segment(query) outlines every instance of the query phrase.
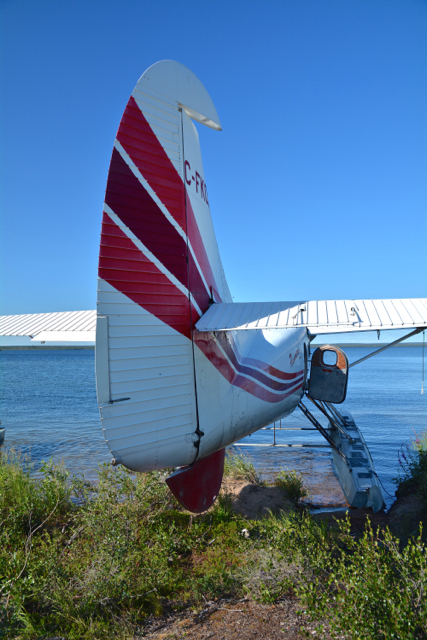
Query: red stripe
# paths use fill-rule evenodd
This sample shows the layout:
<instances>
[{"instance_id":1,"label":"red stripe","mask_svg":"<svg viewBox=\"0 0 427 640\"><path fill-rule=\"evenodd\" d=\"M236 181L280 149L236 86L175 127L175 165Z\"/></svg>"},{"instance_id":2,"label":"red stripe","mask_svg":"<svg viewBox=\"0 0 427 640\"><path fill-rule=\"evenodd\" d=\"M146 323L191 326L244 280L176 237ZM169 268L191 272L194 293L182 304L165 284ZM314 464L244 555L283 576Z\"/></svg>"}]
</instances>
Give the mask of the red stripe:
<instances>
[{"instance_id":1,"label":"red stripe","mask_svg":"<svg viewBox=\"0 0 427 640\"><path fill-rule=\"evenodd\" d=\"M191 306L187 295L181 291L143 254L106 213L104 213L101 234L101 246L99 262L99 276L133 301L191 340ZM129 259L122 259L124 250Z\"/></svg>"},{"instance_id":2,"label":"red stripe","mask_svg":"<svg viewBox=\"0 0 427 640\"><path fill-rule=\"evenodd\" d=\"M208 286L217 287L205 248L187 192L185 192L187 211L187 221L185 221L185 212L183 208L184 186L181 178L133 97L131 96L121 121L117 135L118 140L161 201L175 220L187 234L196 257ZM198 284L194 281L194 285L198 288ZM193 293L192 282L190 291Z\"/></svg>"},{"instance_id":3,"label":"red stripe","mask_svg":"<svg viewBox=\"0 0 427 640\"><path fill-rule=\"evenodd\" d=\"M163 189L158 190L158 184L153 184L145 175L155 174L156 178L160 175L168 181L169 197L173 192L181 204L179 212L175 211L170 213L185 232L186 230L185 211L183 206L184 194L184 188L182 180L161 144L132 96L131 96L127 105L117 134L117 138L164 205L168 207L164 199L166 195Z\"/></svg>"},{"instance_id":4,"label":"red stripe","mask_svg":"<svg viewBox=\"0 0 427 640\"><path fill-rule=\"evenodd\" d=\"M258 370L245 366L241 362L241 357L236 352L228 338L222 331L217 338L217 340L220 346L226 354L230 361L241 374L245 374L254 378L266 386L267 386L276 391L285 391L291 388L297 382L303 381L299 379L292 381L294 382L281 383L269 377ZM292 378L296 378L295 374L293 374ZM301 377L302 371L299 377Z\"/></svg>"},{"instance_id":5,"label":"red stripe","mask_svg":"<svg viewBox=\"0 0 427 640\"><path fill-rule=\"evenodd\" d=\"M262 387L254 381L247 378L240 374L240 370L236 373L230 363L224 355L211 334L205 333L198 333L194 339L195 344L199 347L204 354L229 383L243 389L252 395L264 401L272 403L278 403L295 393L302 388L302 380L294 383L296 386L282 394L275 394Z\"/></svg>"},{"instance_id":6,"label":"red stripe","mask_svg":"<svg viewBox=\"0 0 427 640\"><path fill-rule=\"evenodd\" d=\"M128 166L118 151L114 148L113 152L105 199L106 203L123 222L171 274L175 276L179 282L189 289L202 311L207 310L209 303L209 295L198 271L190 254L187 266L187 246L185 241L174 226L168 221L161 210ZM191 285L189 281L189 272L191 279Z\"/></svg>"},{"instance_id":7,"label":"red stripe","mask_svg":"<svg viewBox=\"0 0 427 640\"><path fill-rule=\"evenodd\" d=\"M132 96L131 96L125 109L119 128L117 137L121 143L121 137L125 140L128 145L136 149L140 149L145 153L141 158L141 166L145 168L144 159L148 166L155 165L162 168L163 175L168 176L172 180L182 189L182 182L167 154L151 128L143 113Z\"/></svg>"},{"instance_id":8,"label":"red stripe","mask_svg":"<svg viewBox=\"0 0 427 640\"><path fill-rule=\"evenodd\" d=\"M252 366L262 370L275 377L284 380L292 380L304 374L303 370L298 371L293 373L288 373L280 370L266 363L253 358L245 357L241 356L238 352L236 345L231 333L230 334L230 341L237 356L241 364L245 364L248 366Z\"/></svg>"}]
</instances>

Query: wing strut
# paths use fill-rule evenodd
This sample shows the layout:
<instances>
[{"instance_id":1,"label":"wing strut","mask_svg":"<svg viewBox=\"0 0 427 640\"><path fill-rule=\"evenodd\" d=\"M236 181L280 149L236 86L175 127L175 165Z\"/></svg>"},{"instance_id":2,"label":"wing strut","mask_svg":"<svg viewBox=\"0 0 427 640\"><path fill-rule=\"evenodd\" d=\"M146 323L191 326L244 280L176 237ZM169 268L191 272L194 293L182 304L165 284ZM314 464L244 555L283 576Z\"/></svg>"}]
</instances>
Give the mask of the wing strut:
<instances>
[{"instance_id":1,"label":"wing strut","mask_svg":"<svg viewBox=\"0 0 427 640\"><path fill-rule=\"evenodd\" d=\"M379 349L356 361L352 363L348 366L348 369L358 364L389 348L425 330L425 327L419 327L410 333Z\"/></svg>"}]
</instances>

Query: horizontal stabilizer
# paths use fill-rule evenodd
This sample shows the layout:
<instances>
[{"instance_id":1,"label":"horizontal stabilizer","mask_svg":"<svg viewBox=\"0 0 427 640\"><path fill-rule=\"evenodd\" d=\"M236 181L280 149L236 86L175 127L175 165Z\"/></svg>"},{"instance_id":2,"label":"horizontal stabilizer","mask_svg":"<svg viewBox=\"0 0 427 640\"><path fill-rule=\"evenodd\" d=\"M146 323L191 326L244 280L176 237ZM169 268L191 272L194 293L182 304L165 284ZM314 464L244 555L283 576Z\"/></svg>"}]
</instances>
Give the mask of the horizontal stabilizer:
<instances>
[{"instance_id":1,"label":"horizontal stabilizer","mask_svg":"<svg viewBox=\"0 0 427 640\"><path fill-rule=\"evenodd\" d=\"M345 333L378 330L427 328L427 299L412 299L345 300L336 300L242 303L214 303L196 324L197 331L207 332L234 330L282 329L306 327L313 334Z\"/></svg>"}]
</instances>

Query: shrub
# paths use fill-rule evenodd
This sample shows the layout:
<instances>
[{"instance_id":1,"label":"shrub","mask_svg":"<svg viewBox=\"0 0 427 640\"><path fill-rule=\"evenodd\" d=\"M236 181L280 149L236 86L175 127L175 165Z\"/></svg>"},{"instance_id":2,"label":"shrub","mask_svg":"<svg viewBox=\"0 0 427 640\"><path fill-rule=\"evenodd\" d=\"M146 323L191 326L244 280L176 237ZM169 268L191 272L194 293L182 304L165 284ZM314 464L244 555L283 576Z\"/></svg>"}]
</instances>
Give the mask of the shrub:
<instances>
[{"instance_id":1,"label":"shrub","mask_svg":"<svg viewBox=\"0 0 427 640\"><path fill-rule=\"evenodd\" d=\"M38 480L31 475L33 468L28 458L20 456L15 450L2 450L0 454L0 521L8 522L8 534L12 535L24 531L28 534L36 529L41 523L47 519L51 522L56 519L66 510L72 508L71 500L71 491L68 481L69 474L62 465L55 465L51 462L43 462L40 471L43 477Z\"/></svg>"},{"instance_id":2,"label":"shrub","mask_svg":"<svg viewBox=\"0 0 427 640\"><path fill-rule=\"evenodd\" d=\"M318 637L323 637L327 630L335 639L356 640L425 640L427 636L427 602L424 595L427 587L427 549L420 536L409 541L406 547L401 549L400 541L388 531L374 531L368 523L362 538L354 538L350 533L350 520L337 521L337 526L331 529L312 520L309 514L294 512L284 516L272 517L257 523L257 531L251 531L251 537L258 540L260 563L252 553L247 553L248 562L239 572L246 572L244 583L253 595L267 603L292 591L300 600L303 612L311 621L318 622Z\"/></svg>"},{"instance_id":3,"label":"shrub","mask_svg":"<svg viewBox=\"0 0 427 640\"><path fill-rule=\"evenodd\" d=\"M203 599L247 593L264 602L272 602L292 592L299 598L308 617L327 627L335 638L370 640L419 640L427 638L427 602L424 596L427 586L426 548L419 537L401 548L398 540L387 531L381 535L368 527L361 540L350 536L350 523L346 520L334 529L315 523L304 510L248 522L232 512L228 495L221 496L209 512L197 516L186 513L170 494L159 472L134 475L121 467L101 466L97 485L91 485L75 478L70 479L62 466L44 464L40 478L32 476L27 462L9 453L0 459L0 637L26 640L50 637L91 640L114 638L142 637L147 616L161 614L165 604L179 608L201 605ZM241 535L244 527L250 535Z\"/></svg>"},{"instance_id":4,"label":"shrub","mask_svg":"<svg viewBox=\"0 0 427 640\"><path fill-rule=\"evenodd\" d=\"M373 531L369 522L360 541L349 536L349 521L341 525L341 543L335 551L326 558L319 558L317 543L307 539L307 563L309 567L297 585L296 592L307 607L307 613L312 619L326 621L333 637L339 638L367 640L414 640L427 638L427 608L424 596L427 585L427 568L426 549L421 540L421 533L416 540L411 539L402 551L398 540L387 530L381 533ZM324 628L322 623L319 630Z\"/></svg>"},{"instance_id":5,"label":"shrub","mask_svg":"<svg viewBox=\"0 0 427 640\"><path fill-rule=\"evenodd\" d=\"M227 451L225 459L224 470L224 476L237 479L241 479L260 486L266 486L256 469L250 457L243 454L237 453L231 449Z\"/></svg>"},{"instance_id":6,"label":"shrub","mask_svg":"<svg viewBox=\"0 0 427 640\"><path fill-rule=\"evenodd\" d=\"M41 477L32 477L27 463L15 456L2 456L0 463L0 637L28 639L49 636L66 636L70 638L117 638L138 635L148 615L161 613L164 599L180 599L194 603L206 596L235 589L236 581L231 575L240 561L238 550L244 542L238 534L243 526L222 499L207 515L193 516L185 513L170 493L160 473L133 475L122 467L113 469L109 464L100 467L98 483L92 486L77 478L70 480L64 469L49 463L42 466ZM193 556L203 559L193 567Z\"/></svg>"},{"instance_id":7,"label":"shrub","mask_svg":"<svg viewBox=\"0 0 427 640\"><path fill-rule=\"evenodd\" d=\"M284 491L285 497L291 501L296 505L299 500L307 496L308 492L304 486L303 479L300 473L293 469L285 469L280 472L274 483L274 484Z\"/></svg>"},{"instance_id":8,"label":"shrub","mask_svg":"<svg viewBox=\"0 0 427 640\"><path fill-rule=\"evenodd\" d=\"M427 430L420 435L416 434L415 438L408 444L402 445L398 453L399 473L397 477L393 479L393 483L397 484L401 493L414 493L418 495L423 502L425 508L427 508Z\"/></svg>"}]
</instances>

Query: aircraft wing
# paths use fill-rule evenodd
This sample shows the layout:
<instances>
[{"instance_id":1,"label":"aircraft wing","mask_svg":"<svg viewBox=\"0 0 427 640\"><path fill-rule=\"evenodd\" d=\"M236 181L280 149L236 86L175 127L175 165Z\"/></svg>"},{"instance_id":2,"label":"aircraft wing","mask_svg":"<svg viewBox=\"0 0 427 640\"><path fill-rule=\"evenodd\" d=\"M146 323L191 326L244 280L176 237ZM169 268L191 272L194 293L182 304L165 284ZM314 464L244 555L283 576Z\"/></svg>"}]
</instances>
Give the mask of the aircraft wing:
<instances>
[{"instance_id":1,"label":"aircraft wing","mask_svg":"<svg viewBox=\"0 0 427 640\"><path fill-rule=\"evenodd\" d=\"M234 330L282 329L306 327L312 334L348 333L361 331L427 328L427 298L412 299L345 300L298 301L246 303L213 303L196 324L197 330L212 332Z\"/></svg>"},{"instance_id":2,"label":"aircraft wing","mask_svg":"<svg viewBox=\"0 0 427 640\"><path fill-rule=\"evenodd\" d=\"M44 342L95 343L96 310L85 311L46 313L4 316L0 316L0 336L26 336L35 342Z\"/></svg>"}]
</instances>

